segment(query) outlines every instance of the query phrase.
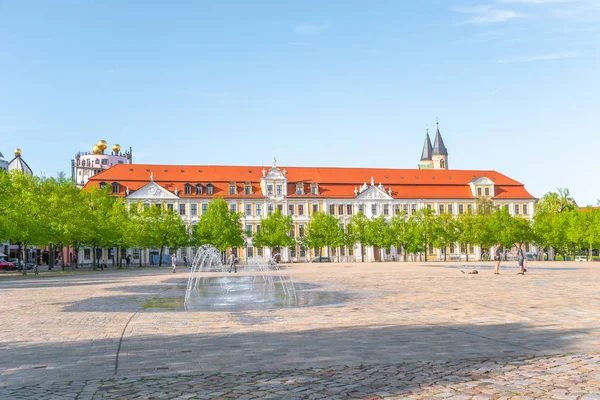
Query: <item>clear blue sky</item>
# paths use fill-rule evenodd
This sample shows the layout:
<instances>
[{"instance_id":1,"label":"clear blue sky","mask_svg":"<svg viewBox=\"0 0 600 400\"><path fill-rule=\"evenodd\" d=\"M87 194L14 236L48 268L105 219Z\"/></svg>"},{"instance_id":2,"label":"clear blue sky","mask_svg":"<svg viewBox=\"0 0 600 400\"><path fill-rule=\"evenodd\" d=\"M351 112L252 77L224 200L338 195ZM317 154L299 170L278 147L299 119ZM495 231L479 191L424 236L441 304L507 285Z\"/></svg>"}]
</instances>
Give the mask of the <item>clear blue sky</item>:
<instances>
[{"instance_id":1,"label":"clear blue sky","mask_svg":"<svg viewBox=\"0 0 600 400\"><path fill-rule=\"evenodd\" d=\"M257 1L186 1L0 0L0 151L9 159L15 146L23 149L23 157L36 173L51 176L62 170L70 175L70 161L77 151L87 151L99 138L134 149L134 161L143 163L265 165L276 155L280 165L414 168L419 160L426 128L435 131L436 116L449 153L449 166L454 169L494 169L526 184L530 192L537 197L557 188L569 188L579 205L594 204L600 197L600 120L600 0L362 1L341 0Z\"/></svg>"}]
</instances>

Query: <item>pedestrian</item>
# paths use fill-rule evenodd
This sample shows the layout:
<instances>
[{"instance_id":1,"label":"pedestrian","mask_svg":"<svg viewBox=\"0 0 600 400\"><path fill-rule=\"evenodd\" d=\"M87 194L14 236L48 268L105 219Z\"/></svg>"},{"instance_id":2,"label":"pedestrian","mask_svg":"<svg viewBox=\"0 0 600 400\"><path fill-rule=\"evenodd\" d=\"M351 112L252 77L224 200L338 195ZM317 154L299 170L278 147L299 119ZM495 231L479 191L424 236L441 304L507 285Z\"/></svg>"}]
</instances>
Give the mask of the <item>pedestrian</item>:
<instances>
[{"instance_id":1,"label":"pedestrian","mask_svg":"<svg viewBox=\"0 0 600 400\"><path fill-rule=\"evenodd\" d=\"M126 268L129 268L131 262L131 258L130 255L127 255L126 260Z\"/></svg>"},{"instance_id":2,"label":"pedestrian","mask_svg":"<svg viewBox=\"0 0 600 400\"><path fill-rule=\"evenodd\" d=\"M171 259L171 264L173 269L172 272L174 273L176 272L176 268L177 258L175 253L173 253Z\"/></svg>"},{"instance_id":3,"label":"pedestrian","mask_svg":"<svg viewBox=\"0 0 600 400\"><path fill-rule=\"evenodd\" d=\"M228 258L229 269L229 273L233 272L231 271L234 270L236 274L237 272L236 258L233 252L233 250L230 250L230 254Z\"/></svg>"},{"instance_id":4,"label":"pedestrian","mask_svg":"<svg viewBox=\"0 0 600 400\"><path fill-rule=\"evenodd\" d=\"M494 251L494 260L496 263L494 271L494 274L499 274L500 262L501 261L500 254L500 248L501 244L498 242L497 241Z\"/></svg>"},{"instance_id":5,"label":"pedestrian","mask_svg":"<svg viewBox=\"0 0 600 400\"><path fill-rule=\"evenodd\" d=\"M525 261L525 257L523 252L522 245L520 242L516 242L516 251L518 263L520 270L517 274L524 275L525 271L524 263Z\"/></svg>"},{"instance_id":6,"label":"pedestrian","mask_svg":"<svg viewBox=\"0 0 600 400\"><path fill-rule=\"evenodd\" d=\"M183 258L184 265L187 269L188 263L187 258L185 255Z\"/></svg>"}]
</instances>

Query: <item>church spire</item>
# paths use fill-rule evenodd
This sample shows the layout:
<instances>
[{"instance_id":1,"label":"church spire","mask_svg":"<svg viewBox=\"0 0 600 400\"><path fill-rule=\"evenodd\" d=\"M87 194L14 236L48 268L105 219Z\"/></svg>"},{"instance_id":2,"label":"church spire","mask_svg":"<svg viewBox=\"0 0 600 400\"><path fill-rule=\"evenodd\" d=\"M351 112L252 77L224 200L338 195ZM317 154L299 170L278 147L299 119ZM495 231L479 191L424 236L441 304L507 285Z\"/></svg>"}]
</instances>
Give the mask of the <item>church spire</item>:
<instances>
[{"instance_id":1,"label":"church spire","mask_svg":"<svg viewBox=\"0 0 600 400\"><path fill-rule=\"evenodd\" d=\"M421 161L428 161L432 160L432 146L429 135L427 128L425 142L423 148L421 159Z\"/></svg>"},{"instance_id":2,"label":"church spire","mask_svg":"<svg viewBox=\"0 0 600 400\"><path fill-rule=\"evenodd\" d=\"M437 128L437 129L433 147L433 154L443 155L444 156L448 156L448 154L447 150L445 146L439 130L439 121L436 122Z\"/></svg>"}]
</instances>

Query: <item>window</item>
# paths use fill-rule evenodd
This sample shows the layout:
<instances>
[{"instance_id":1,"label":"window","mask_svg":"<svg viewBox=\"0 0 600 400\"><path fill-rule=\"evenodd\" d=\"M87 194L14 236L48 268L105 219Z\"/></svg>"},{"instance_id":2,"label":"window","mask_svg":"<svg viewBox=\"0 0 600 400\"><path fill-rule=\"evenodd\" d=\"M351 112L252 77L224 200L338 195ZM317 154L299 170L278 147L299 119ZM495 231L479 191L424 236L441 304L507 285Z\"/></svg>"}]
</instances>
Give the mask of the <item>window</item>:
<instances>
[{"instance_id":1,"label":"window","mask_svg":"<svg viewBox=\"0 0 600 400\"><path fill-rule=\"evenodd\" d=\"M399 204L395 204L394 207L394 215L396 215L400 213L401 211L401 206Z\"/></svg>"},{"instance_id":2,"label":"window","mask_svg":"<svg viewBox=\"0 0 600 400\"><path fill-rule=\"evenodd\" d=\"M104 189L106 186L106 182L100 182L99 187L101 188L99 189Z\"/></svg>"},{"instance_id":3,"label":"window","mask_svg":"<svg viewBox=\"0 0 600 400\"><path fill-rule=\"evenodd\" d=\"M306 248L304 247L300 247L300 256L301 258L306 257Z\"/></svg>"},{"instance_id":4,"label":"window","mask_svg":"<svg viewBox=\"0 0 600 400\"><path fill-rule=\"evenodd\" d=\"M303 224L299 224L299 237L304 237L305 231L305 226Z\"/></svg>"},{"instance_id":5,"label":"window","mask_svg":"<svg viewBox=\"0 0 600 400\"><path fill-rule=\"evenodd\" d=\"M352 215L353 211L353 209L352 204L348 204L346 207L346 214L348 215Z\"/></svg>"},{"instance_id":6,"label":"window","mask_svg":"<svg viewBox=\"0 0 600 400\"><path fill-rule=\"evenodd\" d=\"M247 247L247 257L253 257L254 255L254 248L252 246L248 246L250 247Z\"/></svg>"},{"instance_id":7,"label":"window","mask_svg":"<svg viewBox=\"0 0 600 400\"><path fill-rule=\"evenodd\" d=\"M245 231L245 233L247 237L251 237L253 232L252 225L250 224L246 224Z\"/></svg>"},{"instance_id":8,"label":"window","mask_svg":"<svg viewBox=\"0 0 600 400\"><path fill-rule=\"evenodd\" d=\"M192 203L191 206L191 216L197 216L197 205L196 203Z\"/></svg>"},{"instance_id":9,"label":"window","mask_svg":"<svg viewBox=\"0 0 600 400\"><path fill-rule=\"evenodd\" d=\"M432 208L432 205L431 204L427 204L426 208L429 210L433 209Z\"/></svg>"},{"instance_id":10,"label":"window","mask_svg":"<svg viewBox=\"0 0 600 400\"><path fill-rule=\"evenodd\" d=\"M520 208L519 204L515 204L514 207L514 214L517 215L520 213Z\"/></svg>"},{"instance_id":11,"label":"window","mask_svg":"<svg viewBox=\"0 0 600 400\"><path fill-rule=\"evenodd\" d=\"M524 215L528 215L528 208L527 204L523 204L523 213Z\"/></svg>"},{"instance_id":12,"label":"window","mask_svg":"<svg viewBox=\"0 0 600 400\"><path fill-rule=\"evenodd\" d=\"M453 213L453 206L454 205L450 204L448 206L448 213L452 215Z\"/></svg>"},{"instance_id":13,"label":"window","mask_svg":"<svg viewBox=\"0 0 600 400\"><path fill-rule=\"evenodd\" d=\"M490 194L490 188L487 187L483 190L485 190L485 196L488 196L489 198Z\"/></svg>"},{"instance_id":14,"label":"window","mask_svg":"<svg viewBox=\"0 0 600 400\"><path fill-rule=\"evenodd\" d=\"M316 212L320 211L319 210L319 206L318 203L313 203L312 205L312 209L313 213Z\"/></svg>"},{"instance_id":15,"label":"window","mask_svg":"<svg viewBox=\"0 0 600 400\"><path fill-rule=\"evenodd\" d=\"M364 204L359 204L358 207L358 211L359 213L364 215Z\"/></svg>"},{"instance_id":16,"label":"window","mask_svg":"<svg viewBox=\"0 0 600 400\"><path fill-rule=\"evenodd\" d=\"M268 209L267 214L269 215L273 213L274 209L274 208L273 204L268 204Z\"/></svg>"},{"instance_id":17,"label":"window","mask_svg":"<svg viewBox=\"0 0 600 400\"><path fill-rule=\"evenodd\" d=\"M477 188L477 195L480 196L482 195L482 188Z\"/></svg>"},{"instance_id":18,"label":"window","mask_svg":"<svg viewBox=\"0 0 600 400\"><path fill-rule=\"evenodd\" d=\"M174 205L172 204L167 204L167 210L169 211L173 211L174 209Z\"/></svg>"},{"instance_id":19,"label":"window","mask_svg":"<svg viewBox=\"0 0 600 400\"><path fill-rule=\"evenodd\" d=\"M87 248L85 249L84 250L84 260L90 260L91 258L91 249Z\"/></svg>"},{"instance_id":20,"label":"window","mask_svg":"<svg viewBox=\"0 0 600 400\"><path fill-rule=\"evenodd\" d=\"M259 233L261 230L261 226L262 225L258 224L256 226L256 233Z\"/></svg>"},{"instance_id":21,"label":"window","mask_svg":"<svg viewBox=\"0 0 600 400\"><path fill-rule=\"evenodd\" d=\"M404 204L403 207L403 211L405 215L408 215L409 214L408 210L409 212L408 208L408 204Z\"/></svg>"},{"instance_id":22,"label":"window","mask_svg":"<svg viewBox=\"0 0 600 400\"><path fill-rule=\"evenodd\" d=\"M467 211L470 213L472 213L472 204L467 204Z\"/></svg>"},{"instance_id":23,"label":"window","mask_svg":"<svg viewBox=\"0 0 600 400\"><path fill-rule=\"evenodd\" d=\"M455 245L454 243L450 243L449 248L450 246L450 253L453 254L455 253Z\"/></svg>"},{"instance_id":24,"label":"window","mask_svg":"<svg viewBox=\"0 0 600 400\"><path fill-rule=\"evenodd\" d=\"M101 162L102 165L108 165L108 159L102 159Z\"/></svg>"},{"instance_id":25,"label":"window","mask_svg":"<svg viewBox=\"0 0 600 400\"><path fill-rule=\"evenodd\" d=\"M246 183L244 187L244 191L245 195L249 195L252 194L252 187L250 183Z\"/></svg>"},{"instance_id":26,"label":"window","mask_svg":"<svg viewBox=\"0 0 600 400\"><path fill-rule=\"evenodd\" d=\"M192 186L188 183L187 182L184 186L184 194L187 195L191 195L192 193Z\"/></svg>"},{"instance_id":27,"label":"window","mask_svg":"<svg viewBox=\"0 0 600 400\"><path fill-rule=\"evenodd\" d=\"M464 212L464 206L463 204L459 204L458 207L458 212L459 214L463 214Z\"/></svg>"},{"instance_id":28,"label":"window","mask_svg":"<svg viewBox=\"0 0 600 400\"><path fill-rule=\"evenodd\" d=\"M316 184L312 184L311 187L311 194L314 195L318 195L318 185Z\"/></svg>"},{"instance_id":29,"label":"window","mask_svg":"<svg viewBox=\"0 0 600 400\"><path fill-rule=\"evenodd\" d=\"M288 215L294 215L295 211L295 207L294 204L288 204Z\"/></svg>"},{"instance_id":30,"label":"window","mask_svg":"<svg viewBox=\"0 0 600 400\"><path fill-rule=\"evenodd\" d=\"M339 206L338 204L338 215L343 215L344 213L344 207L341 203Z\"/></svg>"},{"instance_id":31,"label":"window","mask_svg":"<svg viewBox=\"0 0 600 400\"><path fill-rule=\"evenodd\" d=\"M262 257L263 257L263 248L261 247L259 248L257 248L257 256Z\"/></svg>"},{"instance_id":32,"label":"window","mask_svg":"<svg viewBox=\"0 0 600 400\"><path fill-rule=\"evenodd\" d=\"M378 215L377 214L377 206L376 204L372 204L371 207L371 214L374 216Z\"/></svg>"},{"instance_id":33,"label":"window","mask_svg":"<svg viewBox=\"0 0 600 400\"><path fill-rule=\"evenodd\" d=\"M100 160L98 159L96 159L95 162L95 164L100 164Z\"/></svg>"},{"instance_id":34,"label":"window","mask_svg":"<svg viewBox=\"0 0 600 400\"><path fill-rule=\"evenodd\" d=\"M206 187L207 195L213 195L214 189L212 184L207 184Z\"/></svg>"},{"instance_id":35,"label":"window","mask_svg":"<svg viewBox=\"0 0 600 400\"><path fill-rule=\"evenodd\" d=\"M335 205L331 204L333 205L329 205L329 214L334 215L335 215Z\"/></svg>"},{"instance_id":36,"label":"window","mask_svg":"<svg viewBox=\"0 0 600 400\"><path fill-rule=\"evenodd\" d=\"M206 213L208 208L208 204L206 203L202 203L201 208L202 214L205 214Z\"/></svg>"},{"instance_id":37,"label":"window","mask_svg":"<svg viewBox=\"0 0 600 400\"><path fill-rule=\"evenodd\" d=\"M273 185L267 185L267 195L272 196L273 194Z\"/></svg>"},{"instance_id":38,"label":"window","mask_svg":"<svg viewBox=\"0 0 600 400\"><path fill-rule=\"evenodd\" d=\"M185 215L186 207L186 205L184 204L179 204L179 214L181 215Z\"/></svg>"},{"instance_id":39,"label":"window","mask_svg":"<svg viewBox=\"0 0 600 400\"><path fill-rule=\"evenodd\" d=\"M114 194L119 193L120 187L119 183L115 182L113 183L112 184L112 193Z\"/></svg>"},{"instance_id":40,"label":"window","mask_svg":"<svg viewBox=\"0 0 600 400\"><path fill-rule=\"evenodd\" d=\"M412 204L411 207L411 214L414 214L416 212L417 208L416 204Z\"/></svg>"},{"instance_id":41,"label":"window","mask_svg":"<svg viewBox=\"0 0 600 400\"><path fill-rule=\"evenodd\" d=\"M196 192L196 195L201 195L202 193L202 185L200 184L196 184L195 188Z\"/></svg>"},{"instance_id":42,"label":"window","mask_svg":"<svg viewBox=\"0 0 600 400\"><path fill-rule=\"evenodd\" d=\"M439 204L438 206L438 210L439 214L443 214L445 212L445 208L444 204Z\"/></svg>"},{"instance_id":43,"label":"window","mask_svg":"<svg viewBox=\"0 0 600 400\"><path fill-rule=\"evenodd\" d=\"M295 247L293 248L291 248L290 251L290 257L295 258L296 258L296 251Z\"/></svg>"},{"instance_id":44,"label":"window","mask_svg":"<svg viewBox=\"0 0 600 400\"><path fill-rule=\"evenodd\" d=\"M256 215L257 217L261 217L262 215L262 204L258 203L260 204L256 204Z\"/></svg>"},{"instance_id":45,"label":"window","mask_svg":"<svg viewBox=\"0 0 600 400\"><path fill-rule=\"evenodd\" d=\"M304 205L302 204L298 204L298 214L299 216L303 216L304 214Z\"/></svg>"},{"instance_id":46,"label":"window","mask_svg":"<svg viewBox=\"0 0 600 400\"><path fill-rule=\"evenodd\" d=\"M245 212L246 216L251 216L252 214L252 205L251 203L247 203L245 206Z\"/></svg>"},{"instance_id":47,"label":"window","mask_svg":"<svg viewBox=\"0 0 600 400\"><path fill-rule=\"evenodd\" d=\"M303 184L301 183L297 183L296 186L296 194L301 195L303 194Z\"/></svg>"},{"instance_id":48,"label":"window","mask_svg":"<svg viewBox=\"0 0 600 400\"><path fill-rule=\"evenodd\" d=\"M292 228L289 233L289 236L293 238L295 237L295 232L293 228Z\"/></svg>"},{"instance_id":49,"label":"window","mask_svg":"<svg viewBox=\"0 0 600 400\"><path fill-rule=\"evenodd\" d=\"M389 206L388 204L384 204L383 209L383 214L386 216L390 215L389 214Z\"/></svg>"},{"instance_id":50,"label":"window","mask_svg":"<svg viewBox=\"0 0 600 400\"><path fill-rule=\"evenodd\" d=\"M236 193L236 184L234 183L230 183L229 186L229 194L231 195L235 195Z\"/></svg>"},{"instance_id":51,"label":"window","mask_svg":"<svg viewBox=\"0 0 600 400\"><path fill-rule=\"evenodd\" d=\"M235 202L231 202L230 205L230 213L236 213L237 211L237 204Z\"/></svg>"},{"instance_id":52,"label":"window","mask_svg":"<svg viewBox=\"0 0 600 400\"><path fill-rule=\"evenodd\" d=\"M278 204L277 207L278 210L280 214L283 214L283 206L282 204Z\"/></svg>"},{"instance_id":53,"label":"window","mask_svg":"<svg viewBox=\"0 0 600 400\"><path fill-rule=\"evenodd\" d=\"M282 185L280 184L279 183L276 187L276 192L277 196L281 196L283 194Z\"/></svg>"}]
</instances>

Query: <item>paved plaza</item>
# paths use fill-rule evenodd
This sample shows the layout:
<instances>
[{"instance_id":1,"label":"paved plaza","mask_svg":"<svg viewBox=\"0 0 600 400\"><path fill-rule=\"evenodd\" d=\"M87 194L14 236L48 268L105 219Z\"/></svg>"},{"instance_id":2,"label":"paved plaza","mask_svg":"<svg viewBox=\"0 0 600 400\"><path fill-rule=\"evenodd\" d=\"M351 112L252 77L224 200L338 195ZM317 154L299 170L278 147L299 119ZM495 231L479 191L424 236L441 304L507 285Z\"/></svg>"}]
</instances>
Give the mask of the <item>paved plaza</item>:
<instances>
[{"instance_id":1,"label":"paved plaza","mask_svg":"<svg viewBox=\"0 0 600 400\"><path fill-rule=\"evenodd\" d=\"M526 276L517 275L514 263L494 276L490 263L470 263L467 267L456 263L293 264L283 270L293 278L301 298L319 299L291 307L227 309L209 308L188 312L178 309L186 290L188 272L181 267L175 275L166 267L60 276L18 277L0 276L0 399L252 399L256 398L289 399L400 399L404 398L473 399L600 399L600 263L532 263ZM460 274L475 268L481 272L477 275Z\"/></svg>"}]
</instances>

